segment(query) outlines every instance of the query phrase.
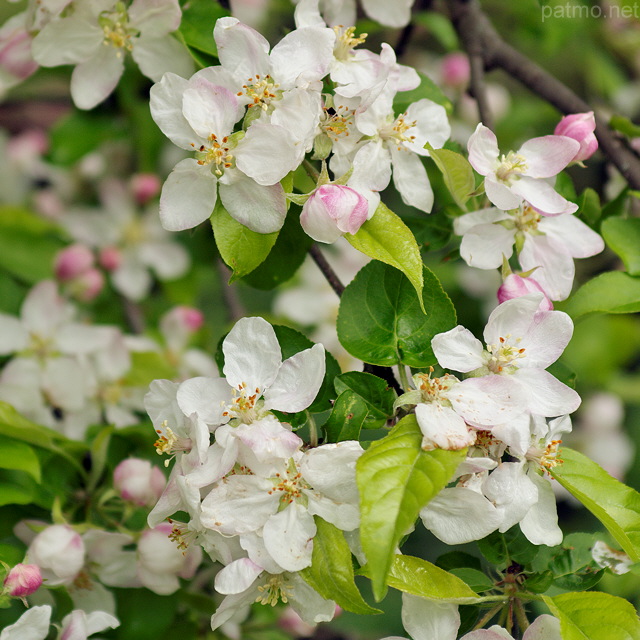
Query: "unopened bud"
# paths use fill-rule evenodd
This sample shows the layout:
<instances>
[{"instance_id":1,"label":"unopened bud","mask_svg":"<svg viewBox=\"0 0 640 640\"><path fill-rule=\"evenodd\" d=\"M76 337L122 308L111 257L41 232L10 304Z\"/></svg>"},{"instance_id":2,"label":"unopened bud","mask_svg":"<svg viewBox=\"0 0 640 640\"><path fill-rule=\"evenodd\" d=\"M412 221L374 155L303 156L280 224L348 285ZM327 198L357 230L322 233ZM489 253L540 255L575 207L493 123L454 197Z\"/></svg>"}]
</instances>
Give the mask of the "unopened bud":
<instances>
[{"instance_id":1,"label":"unopened bud","mask_svg":"<svg viewBox=\"0 0 640 640\"><path fill-rule=\"evenodd\" d=\"M470 77L470 66L468 57L464 53L456 52L445 56L442 61L441 68L442 82L446 85L453 87L458 87L462 88L468 84Z\"/></svg>"},{"instance_id":2,"label":"unopened bud","mask_svg":"<svg viewBox=\"0 0 640 640\"><path fill-rule=\"evenodd\" d=\"M591 157L598 148L598 142L594 133L596 125L593 111L582 113L568 115L562 118L555 129L554 134L569 137L579 142L580 147L572 162L581 162Z\"/></svg>"},{"instance_id":3,"label":"unopened bud","mask_svg":"<svg viewBox=\"0 0 640 640\"><path fill-rule=\"evenodd\" d=\"M164 490L166 482L163 472L156 466L152 465L149 461L135 458L129 458L124 460L115 468L113 476L114 486L122 498L139 506L154 506Z\"/></svg>"},{"instance_id":4,"label":"unopened bud","mask_svg":"<svg viewBox=\"0 0 640 640\"><path fill-rule=\"evenodd\" d=\"M15 566L10 570L5 579L3 584L5 592L10 596L23 598L32 594L40 587L43 581L40 569L37 565L31 564L21 564Z\"/></svg>"},{"instance_id":5,"label":"unopened bud","mask_svg":"<svg viewBox=\"0 0 640 640\"><path fill-rule=\"evenodd\" d=\"M102 272L95 268L91 268L77 278L71 283L70 290L71 295L82 302L89 302L95 299L103 289L105 280Z\"/></svg>"},{"instance_id":6,"label":"unopened bud","mask_svg":"<svg viewBox=\"0 0 640 640\"><path fill-rule=\"evenodd\" d=\"M94 256L91 250L87 246L80 244L74 244L64 249L57 254L54 267L55 275L58 280L62 282L67 282L76 278L92 267L94 263Z\"/></svg>"},{"instance_id":7,"label":"unopened bud","mask_svg":"<svg viewBox=\"0 0 640 640\"><path fill-rule=\"evenodd\" d=\"M101 250L99 256L99 263L106 271L114 271L122 264L122 254L116 247L110 246L111 247L106 247Z\"/></svg>"},{"instance_id":8,"label":"unopened bud","mask_svg":"<svg viewBox=\"0 0 640 640\"><path fill-rule=\"evenodd\" d=\"M553 304L537 281L531 277L524 278L516 274L511 274L506 277L503 283L498 290L497 295L499 304L511 299L535 293L539 294L543 294L544 297L541 302L539 308L540 311L546 311L553 310Z\"/></svg>"},{"instance_id":9,"label":"unopened bud","mask_svg":"<svg viewBox=\"0 0 640 640\"><path fill-rule=\"evenodd\" d=\"M162 184L159 177L157 175L150 173L141 173L133 176L131 180L131 187L134 197L139 204L144 204L157 195L160 191Z\"/></svg>"}]
</instances>

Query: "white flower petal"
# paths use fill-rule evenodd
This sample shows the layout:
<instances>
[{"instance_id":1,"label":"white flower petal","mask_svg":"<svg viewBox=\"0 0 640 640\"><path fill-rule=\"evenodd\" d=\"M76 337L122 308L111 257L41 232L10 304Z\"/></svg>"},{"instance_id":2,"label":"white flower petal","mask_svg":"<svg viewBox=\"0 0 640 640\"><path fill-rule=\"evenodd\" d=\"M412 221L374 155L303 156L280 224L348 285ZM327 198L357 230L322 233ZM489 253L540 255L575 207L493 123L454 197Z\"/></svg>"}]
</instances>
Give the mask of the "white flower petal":
<instances>
[{"instance_id":1,"label":"white flower petal","mask_svg":"<svg viewBox=\"0 0 640 640\"><path fill-rule=\"evenodd\" d=\"M469 266L481 269L492 269L499 268L503 262L503 257L509 259L513 252L515 229L507 229L499 224L481 224L473 227L463 235L460 247L461 256Z\"/></svg>"},{"instance_id":2,"label":"white flower petal","mask_svg":"<svg viewBox=\"0 0 640 640\"><path fill-rule=\"evenodd\" d=\"M579 207L575 204L570 202L559 194L544 180L522 176L511 185L511 192L519 196L544 213L552 215L574 213Z\"/></svg>"},{"instance_id":3,"label":"white flower petal","mask_svg":"<svg viewBox=\"0 0 640 640\"><path fill-rule=\"evenodd\" d=\"M497 139L494 133L480 122L475 131L470 137L468 142L469 162L478 173L486 177L495 170L499 156L499 149L497 143Z\"/></svg>"},{"instance_id":4,"label":"white flower petal","mask_svg":"<svg viewBox=\"0 0 640 640\"><path fill-rule=\"evenodd\" d=\"M402 593L402 624L413 640L456 640L458 629L460 625L460 617L457 604L431 600L406 593Z\"/></svg>"},{"instance_id":5,"label":"white flower petal","mask_svg":"<svg viewBox=\"0 0 640 640\"><path fill-rule=\"evenodd\" d=\"M580 406L581 399L577 392L561 382L548 372L540 369L520 369L512 375L523 387L527 393L528 409L532 413L548 417L554 417L572 413Z\"/></svg>"},{"instance_id":6,"label":"white flower petal","mask_svg":"<svg viewBox=\"0 0 640 640\"><path fill-rule=\"evenodd\" d=\"M485 192L490 202L500 209L506 211L517 208L522 201L522 197L514 193L514 191L501 182L498 182L493 174L489 174L485 178L484 184L485 188Z\"/></svg>"},{"instance_id":7,"label":"white flower petal","mask_svg":"<svg viewBox=\"0 0 640 640\"><path fill-rule=\"evenodd\" d=\"M537 617L530 626L524 633L523 640L562 640L560 625L560 620L548 614L544 614Z\"/></svg>"},{"instance_id":8,"label":"white flower petal","mask_svg":"<svg viewBox=\"0 0 640 640\"><path fill-rule=\"evenodd\" d=\"M521 267L525 270L536 269L532 276L551 300L564 300L571 294L575 273L575 268L573 260L567 249L554 238L547 236L534 236L526 235L524 246L518 257Z\"/></svg>"},{"instance_id":9,"label":"white flower petal","mask_svg":"<svg viewBox=\"0 0 640 640\"><path fill-rule=\"evenodd\" d=\"M295 434L281 424L274 416L269 414L263 419L247 424L241 424L234 429L234 436L240 440L246 447L250 448L260 462L276 462L289 458L302 447L303 441Z\"/></svg>"},{"instance_id":10,"label":"white flower petal","mask_svg":"<svg viewBox=\"0 0 640 640\"><path fill-rule=\"evenodd\" d=\"M0 355L6 355L23 350L27 347L29 340L29 334L27 330L17 318L0 312Z\"/></svg>"},{"instance_id":11,"label":"white flower petal","mask_svg":"<svg viewBox=\"0 0 640 640\"><path fill-rule=\"evenodd\" d=\"M140 37L132 50L132 56L143 74L155 82L160 81L166 72L174 73L183 78L188 78L194 72L194 65L193 60L183 45L171 36L154 38Z\"/></svg>"},{"instance_id":12,"label":"white flower petal","mask_svg":"<svg viewBox=\"0 0 640 640\"><path fill-rule=\"evenodd\" d=\"M263 537L266 548L277 563L287 571L299 571L311 565L311 558L313 547L313 539L317 530L313 516L300 504L294 502L285 509L270 517L264 526Z\"/></svg>"},{"instance_id":13,"label":"white flower petal","mask_svg":"<svg viewBox=\"0 0 640 640\"><path fill-rule=\"evenodd\" d=\"M51 615L51 607L47 604L30 608L21 615L17 622L4 628L0 634L0 640L43 640L48 636L49 630L49 623Z\"/></svg>"},{"instance_id":14,"label":"white flower petal","mask_svg":"<svg viewBox=\"0 0 640 640\"><path fill-rule=\"evenodd\" d=\"M214 39L217 45L219 59L222 66L243 83L256 74L266 75L269 71L270 65L268 53L270 48L267 40L255 30L234 18L228 17L218 19L214 28Z\"/></svg>"},{"instance_id":15,"label":"white flower petal","mask_svg":"<svg viewBox=\"0 0 640 640\"><path fill-rule=\"evenodd\" d=\"M415 411L417 421L423 435L422 448L426 450L437 448L448 450L459 450L471 445L475 442L475 431L470 431L465 422L451 407L443 406L436 402L422 403L417 405Z\"/></svg>"},{"instance_id":16,"label":"white flower petal","mask_svg":"<svg viewBox=\"0 0 640 640\"><path fill-rule=\"evenodd\" d=\"M465 373L472 371L484 365L483 354L483 344L467 329L459 325L447 332L436 335L432 340L432 347L439 364L444 368Z\"/></svg>"},{"instance_id":17,"label":"white flower petal","mask_svg":"<svg viewBox=\"0 0 640 640\"><path fill-rule=\"evenodd\" d=\"M568 214L551 217L544 217L539 224L539 229L559 244L563 245L567 252L574 258L586 258L600 253L604 248L604 242L601 236L592 230L583 222L573 215Z\"/></svg>"},{"instance_id":18,"label":"white flower petal","mask_svg":"<svg viewBox=\"0 0 640 640\"><path fill-rule=\"evenodd\" d=\"M195 377L181 383L178 388L176 396L177 405L187 417L194 413L203 421L213 427L228 422L229 416L223 415L231 401L231 390L227 381L222 378Z\"/></svg>"},{"instance_id":19,"label":"white flower petal","mask_svg":"<svg viewBox=\"0 0 640 640\"><path fill-rule=\"evenodd\" d=\"M550 135L531 139L523 144L517 153L526 159L526 175L535 178L547 178L555 176L571 162L580 149L580 145L577 141L565 136Z\"/></svg>"},{"instance_id":20,"label":"white flower petal","mask_svg":"<svg viewBox=\"0 0 640 640\"><path fill-rule=\"evenodd\" d=\"M124 70L124 61L111 46L101 46L92 57L76 66L72 74L70 88L72 97L76 106L81 109L91 109L108 97L117 85Z\"/></svg>"},{"instance_id":21,"label":"white flower petal","mask_svg":"<svg viewBox=\"0 0 640 640\"><path fill-rule=\"evenodd\" d=\"M263 567L257 565L248 558L242 558L233 561L216 574L214 585L217 592L225 595L238 594L247 590L264 570Z\"/></svg>"},{"instance_id":22,"label":"white flower petal","mask_svg":"<svg viewBox=\"0 0 640 640\"><path fill-rule=\"evenodd\" d=\"M102 45L104 34L101 28L80 16L71 16L66 18L51 21L35 36L32 42L32 53L36 62L42 66L51 67L68 64L78 64L91 57Z\"/></svg>"},{"instance_id":23,"label":"white flower petal","mask_svg":"<svg viewBox=\"0 0 640 640\"><path fill-rule=\"evenodd\" d=\"M189 81L173 73L166 73L159 83L154 84L150 91L150 108L153 119L165 135L175 144L183 149L192 150L193 144L203 142L198 140L196 135L183 114L182 109L182 95L189 86Z\"/></svg>"},{"instance_id":24,"label":"white flower petal","mask_svg":"<svg viewBox=\"0 0 640 640\"><path fill-rule=\"evenodd\" d=\"M414 207L426 213L430 213L433 205L433 193L426 170L418 156L402 148L391 147L390 151L392 160L394 185L400 194L404 203Z\"/></svg>"},{"instance_id":25,"label":"white flower petal","mask_svg":"<svg viewBox=\"0 0 640 640\"><path fill-rule=\"evenodd\" d=\"M529 510L520 522L520 528L529 541L535 545L542 545L553 546L561 544L563 537L562 532L558 525L558 520L555 497L550 481L534 472L530 472L527 476L537 488L538 500Z\"/></svg>"},{"instance_id":26,"label":"white flower petal","mask_svg":"<svg viewBox=\"0 0 640 640\"><path fill-rule=\"evenodd\" d=\"M208 138L211 133L221 139L231 133L235 122L238 109L237 98L235 94L225 87L213 85L206 79L201 77L190 80L188 88L183 92L182 112L187 122L200 138Z\"/></svg>"}]
</instances>

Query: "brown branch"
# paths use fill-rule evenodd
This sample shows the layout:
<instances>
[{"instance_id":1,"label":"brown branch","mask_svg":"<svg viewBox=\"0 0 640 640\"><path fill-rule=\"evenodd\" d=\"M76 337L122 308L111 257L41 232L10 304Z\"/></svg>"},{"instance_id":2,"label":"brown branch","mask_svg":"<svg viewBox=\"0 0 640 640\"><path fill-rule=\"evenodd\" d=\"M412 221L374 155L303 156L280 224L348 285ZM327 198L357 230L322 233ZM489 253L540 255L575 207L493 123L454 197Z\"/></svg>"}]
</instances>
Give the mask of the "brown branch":
<instances>
[{"instance_id":1,"label":"brown branch","mask_svg":"<svg viewBox=\"0 0 640 640\"><path fill-rule=\"evenodd\" d=\"M592 110L589 105L564 84L502 39L480 7L476 0L447 0L452 21L463 42L465 37L472 37L470 45L482 57L485 71L497 68L501 68L533 92L551 104L564 114L578 113ZM633 189L640 189L640 160L621 138L615 135L609 128L606 120L596 115L596 134L602 151L618 169Z\"/></svg>"},{"instance_id":2,"label":"brown branch","mask_svg":"<svg viewBox=\"0 0 640 640\"><path fill-rule=\"evenodd\" d=\"M323 274L330 285L336 294L340 297L346 288L342 283L337 275L317 245L313 244L309 250L310 255Z\"/></svg>"}]
</instances>

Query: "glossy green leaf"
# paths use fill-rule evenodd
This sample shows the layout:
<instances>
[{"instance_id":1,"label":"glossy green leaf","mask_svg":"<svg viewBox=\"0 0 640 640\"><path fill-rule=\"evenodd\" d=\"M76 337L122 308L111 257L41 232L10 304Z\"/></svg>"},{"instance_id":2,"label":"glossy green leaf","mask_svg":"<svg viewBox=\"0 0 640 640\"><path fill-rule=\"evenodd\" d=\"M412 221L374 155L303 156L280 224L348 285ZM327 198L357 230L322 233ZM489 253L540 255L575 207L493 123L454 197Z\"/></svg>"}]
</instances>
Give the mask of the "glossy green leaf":
<instances>
[{"instance_id":1,"label":"glossy green leaf","mask_svg":"<svg viewBox=\"0 0 640 640\"><path fill-rule=\"evenodd\" d=\"M610 271L597 276L580 287L568 300L562 309L575 319L583 315L595 312L614 313L635 313L640 311L640 278L635 278L625 273L618 271Z\"/></svg>"},{"instance_id":2,"label":"glossy green leaf","mask_svg":"<svg viewBox=\"0 0 640 640\"><path fill-rule=\"evenodd\" d=\"M466 450L458 451L435 450L426 452L421 449L422 434L413 414L402 419L387 436L373 443L358 460L356 467L357 482L361 500L361 524L360 531L362 547L367 558L375 597L379 601L385 593L387 577L401 539L413 526L420 510L448 483L459 463L466 454Z\"/></svg>"},{"instance_id":3,"label":"glossy green leaf","mask_svg":"<svg viewBox=\"0 0 640 640\"><path fill-rule=\"evenodd\" d=\"M473 168L465 157L458 153L445 149L434 149L428 142L425 146L436 165L443 175L445 184L456 202L461 208L466 211L466 203L475 189L475 180Z\"/></svg>"},{"instance_id":4,"label":"glossy green leaf","mask_svg":"<svg viewBox=\"0 0 640 640\"><path fill-rule=\"evenodd\" d=\"M602 225L601 230L603 236L608 246L620 256L623 261L627 271L630 275L635 276L640 275L640 219L636 218L625 219L612 217L605 220Z\"/></svg>"},{"instance_id":5,"label":"glossy green leaf","mask_svg":"<svg viewBox=\"0 0 640 640\"><path fill-rule=\"evenodd\" d=\"M564 463L550 470L553 477L599 519L634 562L640 562L640 493L616 480L589 458L569 448L563 447L561 451Z\"/></svg>"},{"instance_id":6,"label":"glossy green leaf","mask_svg":"<svg viewBox=\"0 0 640 640\"><path fill-rule=\"evenodd\" d=\"M478 596L463 579L450 573L423 559L411 556L396 554L393 559L387 578L388 586L410 594L430 599L463 604L469 604L478 600ZM468 570L480 573L475 570Z\"/></svg>"},{"instance_id":7,"label":"glossy green leaf","mask_svg":"<svg viewBox=\"0 0 640 640\"><path fill-rule=\"evenodd\" d=\"M218 18L229 15L227 11L217 2L213 0L190 0L183 9L181 22L179 30L186 44L198 50L217 57L217 50L213 35L213 29Z\"/></svg>"},{"instance_id":8,"label":"glossy green leaf","mask_svg":"<svg viewBox=\"0 0 640 640\"><path fill-rule=\"evenodd\" d=\"M609 594L597 592L582 592L574 593L570 592L552 597L542 596L545 603L554 615L560 619L562 640L640 640L640 621L632 604L623 599Z\"/></svg>"},{"instance_id":9,"label":"glossy green leaf","mask_svg":"<svg viewBox=\"0 0 640 640\"><path fill-rule=\"evenodd\" d=\"M323 427L327 437L327 442L334 443L349 440L359 440L360 433L369 414L369 410L367 405L361 397L350 390L346 390L341 393L336 400L330 415Z\"/></svg>"},{"instance_id":10,"label":"glossy green leaf","mask_svg":"<svg viewBox=\"0 0 640 640\"><path fill-rule=\"evenodd\" d=\"M336 602L340 607L354 613L368 615L383 612L368 605L361 595L355 583L351 552L341 530L315 515L317 533L313 540L312 566L300 572L304 580L325 598Z\"/></svg>"},{"instance_id":11,"label":"glossy green leaf","mask_svg":"<svg viewBox=\"0 0 640 640\"><path fill-rule=\"evenodd\" d=\"M378 262L371 262L360 270L353 281L347 286L341 299L337 327L340 342L351 355L371 364L389 366L401 363L415 367L424 367L437 363L431 347L431 340L436 334L447 331L456 325L455 310L449 298L432 272L423 268L424 286L422 296L426 313L421 310L418 298L408 280L397 270Z\"/></svg>"},{"instance_id":12,"label":"glossy green leaf","mask_svg":"<svg viewBox=\"0 0 640 640\"><path fill-rule=\"evenodd\" d=\"M388 386L386 381L370 373L355 371L349 371L335 378L334 385L337 392L341 393L346 390L351 390L356 394L366 403L368 410L367 427L372 428L382 426L385 420L394 414L393 405L397 397L396 392Z\"/></svg>"},{"instance_id":13,"label":"glossy green leaf","mask_svg":"<svg viewBox=\"0 0 640 640\"><path fill-rule=\"evenodd\" d=\"M355 235L345 234L346 239L359 251L374 259L387 264L403 272L411 283L420 298L423 290L423 265L418 244L412 232L397 215L387 208L384 204L380 203L373 217L362 225ZM424 309L421 297L420 306Z\"/></svg>"},{"instance_id":14,"label":"glossy green leaf","mask_svg":"<svg viewBox=\"0 0 640 640\"><path fill-rule=\"evenodd\" d=\"M512 562L516 562L521 565L528 565L534 560L541 547L533 544L526 538L518 526L515 526L503 533L495 531L477 542L479 550L488 561L495 566L503 568L509 566Z\"/></svg>"},{"instance_id":15,"label":"glossy green leaf","mask_svg":"<svg viewBox=\"0 0 640 640\"><path fill-rule=\"evenodd\" d=\"M37 483L41 481L41 473L40 462L34 450L27 444L11 438L0 437L0 468L23 471L31 475Z\"/></svg>"},{"instance_id":16,"label":"glossy green leaf","mask_svg":"<svg viewBox=\"0 0 640 640\"><path fill-rule=\"evenodd\" d=\"M15 504L23 505L33 503L34 494L29 487L19 486L12 482L8 482L0 481L0 506Z\"/></svg>"},{"instance_id":17,"label":"glossy green leaf","mask_svg":"<svg viewBox=\"0 0 640 640\"><path fill-rule=\"evenodd\" d=\"M278 232L267 234L262 234L252 231L231 217L218 200L211 218L211 222L217 246L221 256L226 264L231 268L233 272L230 282L250 273L260 265L266 259L277 240Z\"/></svg>"}]
</instances>

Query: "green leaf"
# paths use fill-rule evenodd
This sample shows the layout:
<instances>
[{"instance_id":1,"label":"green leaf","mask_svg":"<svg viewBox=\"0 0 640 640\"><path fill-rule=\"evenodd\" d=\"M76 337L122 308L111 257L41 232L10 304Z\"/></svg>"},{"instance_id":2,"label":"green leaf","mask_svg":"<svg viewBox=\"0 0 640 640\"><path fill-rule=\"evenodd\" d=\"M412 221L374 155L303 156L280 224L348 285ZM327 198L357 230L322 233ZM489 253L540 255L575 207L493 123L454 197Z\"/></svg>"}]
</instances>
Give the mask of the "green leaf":
<instances>
[{"instance_id":1,"label":"green leaf","mask_svg":"<svg viewBox=\"0 0 640 640\"><path fill-rule=\"evenodd\" d=\"M460 578L423 559L406 555L396 554L393 559L387 578L388 586L413 595L430 599L461 604L469 604L478 600L477 594Z\"/></svg>"},{"instance_id":2,"label":"green leaf","mask_svg":"<svg viewBox=\"0 0 640 640\"><path fill-rule=\"evenodd\" d=\"M354 279L346 288L341 299L337 324L338 335L341 343L350 354L370 364L390 366L400 363L415 367L424 367L437 363L431 347L431 341L433 337L454 327L456 322L455 309L437 279L429 269L423 268L424 286L421 297L424 302L425 314L421 310L418 298L408 280L397 270L378 262L371 262L361 269Z\"/></svg>"},{"instance_id":3,"label":"green leaf","mask_svg":"<svg viewBox=\"0 0 640 640\"><path fill-rule=\"evenodd\" d=\"M316 515L314 520L317 527L317 533L313 540L312 565L300 572L303 579L321 595L326 599L333 600L341 607L356 614L367 615L382 613L379 609L371 607L362 597L355 583L351 552L341 530Z\"/></svg>"},{"instance_id":4,"label":"green leaf","mask_svg":"<svg viewBox=\"0 0 640 640\"><path fill-rule=\"evenodd\" d=\"M465 568L451 569L451 574L464 581L474 592L478 593L491 590L495 587L494 582L484 573L476 569L463 567Z\"/></svg>"},{"instance_id":5,"label":"green leaf","mask_svg":"<svg viewBox=\"0 0 640 640\"><path fill-rule=\"evenodd\" d=\"M579 207L578 211L578 215L586 220L589 224L594 225L599 219L602 213L599 195L596 191L590 188L585 188L581 195L578 203Z\"/></svg>"},{"instance_id":6,"label":"green leaf","mask_svg":"<svg viewBox=\"0 0 640 640\"><path fill-rule=\"evenodd\" d=\"M601 230L603 236L608 246L621 257L629 274L633 276L640 275L640 219L635 218L625 219L616 217L612 217L605 220L602 225Z\"/></svg>"},{"instance_id":7,"label":"green leaf","mask_svg":"<svg viewBox=\"0 0 640 640\"><path fill-rule=\"evenodd\" d=\"M394 101L394 109L396 113L401 113L406 111L411 104L425 98L443 106L450 115L453 109L451 101L447 98L439 87L424 73L418 72L420 79L420 83L418 87L410 91L398 92Z\"/></svg>"},{"instance_id":8,"label":"green leaf","mask_svg":"<svg viewBox=\"0 0 640 640\"><path fill-rule=\"evenodd\" d=\"M218 2L211 0L190 0L183 9L179 31L182 35L186 44L200 51L217 57L217 50L213 35L213 29L218 18L230 15Z\"/></svg>"},{"instance_id":9,"label":"green leaf","mask_svg":"<svg viewBox=\"0 0 640 640\"><path fill-rule=\"evenodd\" d=\"M335 389L339 394L346 390L350 390L357 394L366 404L369 414L365 428L376 428L394 414L393 406L397 396L396 392L388 386L386 381L370 373L355 371L351 371L338 376L334 382Z\"/></svg>"},{"instance_id":10,"label":"green leaf","mask_svg":"<svg viewBox=\"0 0 640 640\"><path fill-rule=\"evenodd\" d=\"M41 471L39 459L33 449L26 443L3 437L0 437L0 468L23 471L31 475L38 484L41 480Z\"/></svg>"},{"instance_id":11,"label":"green leaf","mask_svg":"<svg viewBox=\"0 0 640 640\"><path fill-rule=\"evenodd\" d=\"M169 365L166 358L160 353L156 352L137 352L133 351L131 355L132 366L123 379L123 384L130 386L138 386L147 387L153 380L160 379L173 379L176 373L175 368Z\"/></svg>"},{"instance_id":12,"label":"green leaf","mask_svg":"<svg viewBox=\"0 0 640 640\"><path fill-rule=\"evenodd\" d=\"M640 493L616 480L592 460L580 453L564 446L561 451L564 462L550 470L553 477L599 519L634 562L640 562Z\"/></svg>"},{"instance_id":13,"label":"green leaf","mask_svg":"<svg viewBox=\"0 0 640 640\"><path fill-rule=\"evenodd\" d=\"M109 425L102 428L92 442L90 451L91 457L91 469L88 484L88 491L94 490L98 483L104 471L106 463L108 451L111 440L111 436L114 429L113 425Z\"/></svg>"},{"instance_id":14,"label":"green leaf","mask_svg":"<svg viewBox=\"0 0 640 640\"><path fill-rule=\"evenodd\" d=\"M334 443L349 440L359 440L360 432L369 414L369 410L367 404L360 396L349 390L345 390L339 395L327 420L323 427L327 436L327 442Z\"/></svg>"},{"instance_id":15,"label":"green leaf","mask_svg":"<svg viewBox=\"0 0 640 640\"><path fill-rule=\"evenodd\" d=\"M532 544L524 535L518 526L515 526L503 533L496 531L488 535L477 543L480 551L487 560L492 564L498 567L507 567L514 561L522 565L529 565L534 559L539 551L540 547Z\"/></svg>"},{"instance_id":16,"label":"green leaf","mask_svg":"<svg viewBox=\"0 0 640 640\"><path fill-rule=\"evenodd\" d=\"M403 272L413 285L418 295L421 308L425 309L421 297L423 286L423 265L418 244L412 232L397 215L387 208L384 204L380 203L373 217L362 225L356 234L344 234L352 246L366 255L374 259L385 263Z\"/></svg>"},{"instance_id":17,"label":"green leaf","mask_svg":"<svg viewBox=\"0 0 640 640\"><path fill-rule=\"evenodd\" d=\"M249 229L235 220L224 208L219 199L211 217L211 222L217 246L221 256L225 262L233 271L230 283L250 273L265 261L277 240L278 232L266 234L261 234Z\"/></svg>"},{"instance_id":18,"label":"green leaf","mask_svg":"<svg viewBox=\"0 0 640 640\"><path fill-rule=\"evenodd\" d=\"M293 205L289 210L283 226L271 251L260 267L242 279L251 286L263 290L270 290L290 279L304 261L313 241L302 229L299 220L299 207Z\"/></svg>"},{"instance_id":19,"label":"green leaf","mask_svg":"<svg viewBox=\"0 0 640 640\"><path fill-rule=\"evenodd\" d=\"M386 437L373 443L358 460L356 467L357 482L361 500L361 524L360 531L362 546L368 561L374 594L378 601L383 597L386 589L386 579L395 556L397 547L401 539L413 526L420 510L448 483L459 463L466 454L466 450L456 451L435 450L426 452L421 449L422 434L413 414L400 421Z\"/></svg>"},{"instance_id":20,"label":"green leaf","mask_svg":"<svg viewBox=\"0 0 640 640\"><path fill-rule=\"evenodd\" d=\"M630 602L609 594L597 592L580 592L578 593L567 593L552 597L542 596L545 603L556 617L560 618L562 640L640 640L640 622L633 606Z\"/></svg>"},{"instance_id":21,"label":"green leaf","mask_svg":"<svg viewBox=\"0 0 640 640\"><path fill-rule=\"evenodd\" d=\"M461 208L466 211L466 203L475 189L475 179L472 167L466 158L460 154L446 149L435 149L427 142L424 148L428 149L430 156L434 161L436 165L443 175L445 184L456 202Z\"/></svg>"},{"instance_id":22,"label":"green leaf","mask_svg":"<svg viewBox=\"0 0 640 640\"><path fill-rule=\"evenodd\" d=\"M626 136L632 138L640 137L640 126L632 122L629 118L619 115L615 115L611 117L609 124L611 128L622 133Z\"/></svg>"},{"instance_id":23,"label":"green leaf","mask_svg":"<svg viewBox=\"0 0 640 640\"><path fill-rule=\"evenodd\" d=\"M587 314L596 312L613 313L635 313L640 311L640 278L635 278L619 271L610 271L602 274L585 283L571 296L562 308L574 319Z\"/></svg>"},{"instance_id":24,"label":"green leaf","mask_svg":"<svg viewBox=\"0 0 640 640\"><path fill-rule=\"evenodd\" d=\"M429 33L435 37L445 50L451 51L459 47L458 38L455 30L450 20L442 14L432 11L422 11L414 14L413 19L414 22L426 28Z\"/></svg>"},{"instance_id":25,"label":"green leaf","mask_svg":"<svg viewBox=\"0 0 640 640\"><path fill-rule=\"evenodd\" d=\"M25 505L33 502L34 494L30 489L31 488L18 485L12 482L8 482L0 481L0 506L15 504Z\"/></svg>"},{"instance_id":26,"label":"green leaf","mask_svg":"<svg viewBox=\"0 0 640 640\"><path fill-rule=\"evenodd\" d=\"M7 436L14 439L54 451L58 451L57 443L68 441L63 435L53 430L43 426L35 424L18 413L12 406L4 402L0 401L0 435Z\"/></svg>"}]
</instances>

